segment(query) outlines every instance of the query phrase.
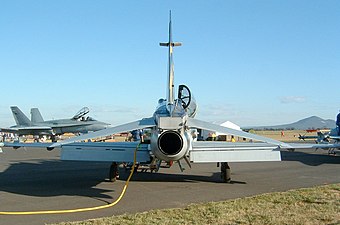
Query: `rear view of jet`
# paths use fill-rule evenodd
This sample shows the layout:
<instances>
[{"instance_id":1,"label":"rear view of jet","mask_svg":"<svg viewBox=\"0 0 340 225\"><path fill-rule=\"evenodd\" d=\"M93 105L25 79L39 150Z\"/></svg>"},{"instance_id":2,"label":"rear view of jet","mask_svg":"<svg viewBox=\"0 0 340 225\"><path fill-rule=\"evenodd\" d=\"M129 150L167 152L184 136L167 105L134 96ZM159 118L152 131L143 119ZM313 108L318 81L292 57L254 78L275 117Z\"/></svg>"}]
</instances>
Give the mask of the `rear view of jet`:
<instances>
[{"instance_id":1,"label":"rear view of jet","mask_svg":"<svg viewBox=\"0 0 340 225\"><path fill-rule=\"evenodd\" d=\"M17 133L19 136L24 135L32 135L41 137L45 135L50 136L53 142L57 141L56 140L56 136L66 133L87 133L90 131L97 131L106 128L109 124L95 120L90 117L85 116L90 110L86 107L82 108L76 115L71 118L67 119L51 120L45 121L42 116L38 108L31 108L31 120L16 106L12 106L11 109L16 125L9 128L1 128L0 130L4 132Z\"/></svg>"},{"instance_id":2,"label":"rear view of jet","mask_svg":"<svg viewBox=\"0 0 340 225\"><path fill-rule=\"evenodd\" d=\"M87 134L52 144L45 143L38 146L45 147L50 151L54 148L61 147L61 160L94 161L113 162L111 168L110 179L115 179L112 175L116 174L118 163L134 163L134 156L136 151L136 159L139 165L149 166L157 171L162 162L168 162L170 166L174 161L183 172L183 160L190 168L192 163L219 163L221 166L221 177L224 182L230 181L230 171L229 162L279 161L281 160L280 149L284 148L288 149L292 148L292 145L257 135L195 119L194 118L197 113L197 104L190 89L185 85L179 85L176 99L174 87L174 73L173 48L177 46L181 46L181 43L173 42L172 35L171 15L170 13L169 32L169 42L159 44L168 48L168 68L166 94L166 98L159 99L157 108L151 117L142 119L128 123ZM78 142L83 140L107 136L112 134L128 132L142 129L147 129L150 135L149 140L142 142ZM232 135L245 138L251 142L234 143L230 142L202 141L196 141L197 129L206 130ZM37 147L37 145L33 145L18 143L5 143L4 145L8 147ZM37 110L33 110L32 121L43 121L41 114ZM82 120L87 111L85 108L70 120ZM30 121L22 116L18 110L16 120L27 125ZM326 148L333 147L340 148L340 145L328 145L321 145ZM320 145L313 145L306 148L315 148L320 147Z\"/></svg>"},{"instance_id":3,"label":"rear view of jet","mask_svg":"<svg viewBox=\"0 0 340 225\"><path fill-rule=\"evenodd\" d=\"M158 168L162 162L176 162L181 170L183 171L182 160L191 168L191 163L196 163L221 162L221 178L227 183L230 179L230 170L228 162L274 161L280 161L280 152L278 148L286 144L269 138L268 138L221 126L195 119L194 118L197 112L197 104L189 88L185 85L180 85L177 92L177 99L176 99L174 87L174 75L173 48L176 46L181 46L181 43L173 42L172 38L171 19L170 13L169 32L169 42L159 44L168 48L168 68L166 98L159 99L157 108L152 117L146 118L129 123L84 135L66 140L50 145L49 149L56 147L62 147L61 156L62 160L103 161L107 161L116 162L112 165L123 162L133 162L133 153L138 145L137 160L141 164L145 163L150 165L156 162ZM77 142L82 140L106 136L111 134L127 132L141 129L148 129L150 134L150 139L148 143L128 142L105 143L95 142L89 143ZM238 143L216 142L205 142L195 141L196 131L198 129L214 131L246 138L250 140L259 141L258 143ZM116 171L117 167L112 169Z\"/></svg>"}]
</instances>

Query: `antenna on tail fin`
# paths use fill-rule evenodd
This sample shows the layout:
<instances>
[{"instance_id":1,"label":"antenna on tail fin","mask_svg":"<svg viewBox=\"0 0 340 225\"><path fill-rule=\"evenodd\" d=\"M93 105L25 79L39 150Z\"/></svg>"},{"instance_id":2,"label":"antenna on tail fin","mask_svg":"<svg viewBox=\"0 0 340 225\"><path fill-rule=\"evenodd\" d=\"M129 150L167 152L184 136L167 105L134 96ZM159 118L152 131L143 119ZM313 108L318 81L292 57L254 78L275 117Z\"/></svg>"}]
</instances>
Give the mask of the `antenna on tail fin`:
<instances>
[{"instance_id":1,"label":"antenna on tail fin","mask_svg":"<svg viewBox=\"0 0 340 225\"><path fill-rule=\"evenodd\" d=\"M169 48L168 59L168 82L167 89L168 87L167 94L167 101L168 105L173 105L174 103L174 71L173 52L173 47L180 46L183 44L179 42L173 42L172 39L172 32L171 15L171 11L170 9L169 28L169 42L165 43L160 43L160 46L164 46Z\"/></svg>"}]
</instances>

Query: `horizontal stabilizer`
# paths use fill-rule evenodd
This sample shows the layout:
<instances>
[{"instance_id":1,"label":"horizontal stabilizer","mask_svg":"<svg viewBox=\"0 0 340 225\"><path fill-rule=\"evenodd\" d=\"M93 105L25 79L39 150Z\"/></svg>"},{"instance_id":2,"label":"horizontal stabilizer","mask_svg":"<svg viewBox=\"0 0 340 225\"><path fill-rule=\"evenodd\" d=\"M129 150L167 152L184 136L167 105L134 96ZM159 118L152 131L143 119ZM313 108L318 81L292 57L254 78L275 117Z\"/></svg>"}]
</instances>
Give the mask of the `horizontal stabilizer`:
<instances>
[{"instance_id":1,"label":"horizontal stabilizer","mask_svg":"<svg viewBox=\"0 0 340 225\"><path fill-rule=\"evenodd\" d=\"M16 128L0 128L0 132L16 133L17 133L18 129Z\"/></svg>"},{"instance_id":2,"label":"horizontal stabilizer","mask_svg":"<svg viewBox=\"0 0 340 225\"><path fill-rule=\"evenodd\" d=\"M47 134L52 134L53 132L52 128L50 127L32 126L27 126L23 127L18 127L4 128L0 128L0 132L4 132L13 133L21 135L24 135L28 133L29 132L32 134L38 134L42 133Z\"/></svg>"},{"instance_id":3,"label":"horizontal stabilizer","mask_svg":"<svg viewBox=\"0 0 340 225\"><path fill-rule=\"evenodd\" d=\"M173 47L182 46L182 43L180 42L172 42L171 45ZM168 47L169 45L169 43L160 43L160 46Z\"/></svg>"},{"instance_id":4,"label":"horizontal stabilizer","mask_svg":"<svg viewBox=\"0 0 340 225\"><path fill-rule=\"evenodd\" d=\"M192 148L189 153L189 157L191 162L198 163L225 162L249 162L272 161L281 161L281 155L278 146L264 143L242 143L220 142L208 142L194 142Z\"/></svg>"},{"instance_id":5,"label":"horizontal stabilizer","mask_svg":"<svg viewBox=\"0 0 340 225\"><path fill-rule=\"evenodd\" d=\"M91 143L75 143L67 145L62 146L61 155L61 160L84 161L112 162L126 162L126 163L134 161L134 152L136 149L139 142L116 142L111 143L107 142L93 142ZM139 145L136 157L138 162L142 163L150 161L150 156L147 143Z\"/></svg>"}]
</instances>

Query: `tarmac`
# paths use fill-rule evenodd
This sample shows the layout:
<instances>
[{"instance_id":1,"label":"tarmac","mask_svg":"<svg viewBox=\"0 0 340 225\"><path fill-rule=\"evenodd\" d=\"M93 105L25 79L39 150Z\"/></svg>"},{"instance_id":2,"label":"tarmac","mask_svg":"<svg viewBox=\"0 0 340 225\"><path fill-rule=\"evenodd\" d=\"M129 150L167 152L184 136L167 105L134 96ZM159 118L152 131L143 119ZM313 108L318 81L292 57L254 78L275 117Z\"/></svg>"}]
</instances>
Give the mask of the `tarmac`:
<instances>
[{"instance_id":1,"label":"tarmac","mask_svg":"<svg viewBox=\"0 0 340 225\"><path fill-rule=\"evenodd\" d=\"M232 175L232 184L221 183L219 170L214 163L204 164L193 164L192 169L188 168L182 173L175 163L170 169L161 168L159 173L135 173L124 197L116 206L107 209L81 213L40 215L18 216L0 215L0 225L17 225L21 224L32 225L70 221L76 221L115 215L147 211L154 209L184 207L191 203L195 203L226 200L256 195L263 193L274 192L333 183L340 183L340 157L327 155L327 151L304 150L297 152L282 152L282 162L242 163L231 163ZM129 172L122 170L120 180L114 183L107 182L110 163L82 162L71 162L59 161L59 150L47 151L43 149L20 149L4 148L0 156L0 211L28 211L82 208L108 204L118 197L124 185Z\"/></svg>"}]
</instances>

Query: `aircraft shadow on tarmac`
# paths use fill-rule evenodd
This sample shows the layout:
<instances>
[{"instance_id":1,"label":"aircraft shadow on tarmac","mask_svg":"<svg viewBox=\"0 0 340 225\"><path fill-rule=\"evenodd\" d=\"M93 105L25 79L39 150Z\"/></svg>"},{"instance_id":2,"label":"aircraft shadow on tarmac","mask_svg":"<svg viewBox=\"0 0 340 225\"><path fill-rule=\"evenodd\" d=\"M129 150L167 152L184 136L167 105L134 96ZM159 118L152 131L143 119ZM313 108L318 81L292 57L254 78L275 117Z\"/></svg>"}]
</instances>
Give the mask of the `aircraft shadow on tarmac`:
<instances>
[{"instance_id":1,"label":"aircraft shadow on tarmac","mask_svg":"<svg viewBox=\"0 0 340 225\"><path fill-rule=\"evenodd\" d=\"M107 181L110 163L80 162L68 162L57 160L39 160L41 161L32 160L35 162L21 162L12 164L0 174L0 191L22 195L43 197L60 196L64 195L69 196L83 196L101 199L113 199L110 195L104 194L117 188L112 188L107 190L95 187L100 183ZM168 173L161 173L139 172L135 173L132 178L132 182L199 182L222 183L219 172L214 173L210 176L204 175L180 174L174 174ZM120 181L125 181L129 175L129 171L125 171L124 169L120 169ZM231 181L230 184L246 184L245 182L239 181Z\"/></svg>"},{"instance_id":2,"label":"aircraft shadow on tarmac","mask_svg":"<svg viewBox=\"0 0 340 225\"><path fill-rule=\"evenodd\" d=\"M180 183L187 182L191 182L196 183L200 182L217 183L223 183L220 177L220 173L218 172L213 173L211 176L202 175L184 174L180 174L164 173L160 172L156 173L144 172L138 172L133 175L134 176L130 179L135 182L182 182ZM122 180L126 180L130 173L126 172L122 172L124 173L120 173L120 179ZM233 184L246 184L246 182L232 180L230 183Z\"/></svg>"},{"instance_id":3,"label":"aircraft shadow on tarmac","mask_svg":"<svg viewBox=\"0 0 340 225\"><path fill-rule=\"evenodd\" d=\"M282 161L297 161L309 166L318 166L324 164L340 164L340 156L328 155L325 151L321 152L319 152L323 150L320 150L316 152L312 150L309 151L312 151L308 153L304 152L298 151L293 152L281 151L281 157Z\"/></svg>"},{"instance_id":4,"label":"aircraft shadow on tarmac","mask_svg":"<svg viewBox=\"0 0 340 225\"><path fill-rule=\"evenodd\" d=\"M24 195L41 197L66 195L71 196L85 196L95 198L100 198L111 199L112 197L104 193L108 192L112 192L112 190L99 189L95 186L102 182L106 177L109 168L109 164L98 163L70 162L63 162L59 160L46 160L48 161L28 162L13 163L4 171L0 173L0 191Z\"/></svg>"}]
</instances>

